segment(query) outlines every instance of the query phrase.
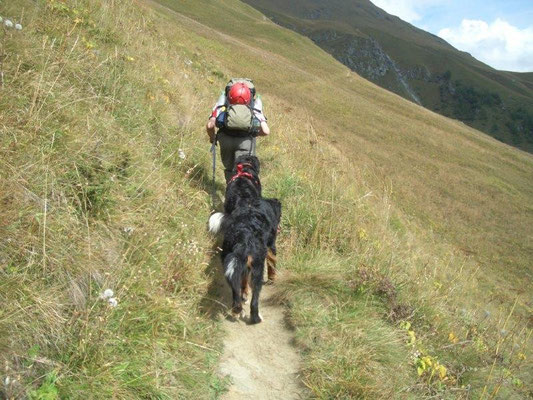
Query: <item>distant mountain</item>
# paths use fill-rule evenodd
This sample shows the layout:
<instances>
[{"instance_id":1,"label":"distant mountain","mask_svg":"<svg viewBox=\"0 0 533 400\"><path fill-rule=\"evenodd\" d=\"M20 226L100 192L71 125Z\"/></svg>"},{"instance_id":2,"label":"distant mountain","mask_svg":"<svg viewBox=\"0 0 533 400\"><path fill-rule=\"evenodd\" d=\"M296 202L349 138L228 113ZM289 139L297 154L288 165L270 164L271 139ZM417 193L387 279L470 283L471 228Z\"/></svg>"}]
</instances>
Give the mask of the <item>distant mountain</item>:
<instances>
[{"instance_id":1,"label":"distant mountain","mask_svg":"<svg viewBox=\"0 0 533 400\"><path fill-rule=\"evenodd\" d=\"M391 91L436 112L459 120L494 137L499 140L533 153L533 73L521 73L498 71L477 60L469 54L458 50L439 37L417 28L395 16L390 15L367 0L242 0L271 18L274 22L305 35L341 62L362 76Z\"/></svg>"}]
</instances>

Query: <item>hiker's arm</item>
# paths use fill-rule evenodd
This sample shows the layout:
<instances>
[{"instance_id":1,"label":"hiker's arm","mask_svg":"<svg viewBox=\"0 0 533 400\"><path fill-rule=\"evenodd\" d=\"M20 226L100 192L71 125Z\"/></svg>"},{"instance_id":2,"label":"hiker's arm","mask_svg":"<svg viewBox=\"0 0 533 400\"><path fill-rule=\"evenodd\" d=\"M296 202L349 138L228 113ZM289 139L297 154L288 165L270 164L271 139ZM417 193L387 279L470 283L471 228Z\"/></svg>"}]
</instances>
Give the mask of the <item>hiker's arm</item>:
<instances>
[{"instance_id":1,"label":"hiker's arm","mask_svg":"<svg viewBox=\"0 0 533 400\"><path fill-rule=\"evenodd\" d=\"M220 110L224 105L226 102L226 97L224 93L222 93L219 97L215 105L212 110L211 116L206 126L206 131L210 139L211 144L215 140L215 136L216 118L218 115Z\"/></svg>"},{"instance_id":2,"label":"hiker's arm","mask_svg":"<svg viewBox=\"0 0 533 400\"><path fill-rule=\"evenodd\" d=\"M208 121L206 125L206 131L209 137L211 143L214 141L215 137L215 131L216 119L215 117L211 117Z\"/></svg>"},{"instance_id":3,"label":"hiker's arm","mask_svg":"<svg viewBox=\"0 0 533 400\"><path fill-rule=\"evenodd\" d=\"M260 127L261 127L259 132L259 136L266 136L270 134L270 130L266 121L262 121L260 125Z\"/></svg>"}]
</instances>

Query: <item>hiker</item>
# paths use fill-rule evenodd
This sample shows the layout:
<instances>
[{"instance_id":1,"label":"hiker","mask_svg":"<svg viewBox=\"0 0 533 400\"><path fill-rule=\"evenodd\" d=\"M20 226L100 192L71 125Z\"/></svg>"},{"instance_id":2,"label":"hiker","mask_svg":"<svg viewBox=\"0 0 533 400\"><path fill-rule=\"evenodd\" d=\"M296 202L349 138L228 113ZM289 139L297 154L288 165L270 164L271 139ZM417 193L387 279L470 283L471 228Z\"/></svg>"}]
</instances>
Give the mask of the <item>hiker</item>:
<instances>
[{"instance_id":1,"label":"hiker","mask_svg":"<svg viewBox=\"0 0 533 400\"><path fill-rule=\"evenodd\" d=\"M260 98L255 96L255 88L252 81L248 79L232 79L228 84L216 103L206 126L206 130L211 143L215 142L220 143L220 152L227 184L231 178L235 158L241 155L255 155L256 147L256 136L267 136L270 132L267 122L262 110L262 102ZM215 128L219 129L215 135Z\"/></svg>"}]
</instances>

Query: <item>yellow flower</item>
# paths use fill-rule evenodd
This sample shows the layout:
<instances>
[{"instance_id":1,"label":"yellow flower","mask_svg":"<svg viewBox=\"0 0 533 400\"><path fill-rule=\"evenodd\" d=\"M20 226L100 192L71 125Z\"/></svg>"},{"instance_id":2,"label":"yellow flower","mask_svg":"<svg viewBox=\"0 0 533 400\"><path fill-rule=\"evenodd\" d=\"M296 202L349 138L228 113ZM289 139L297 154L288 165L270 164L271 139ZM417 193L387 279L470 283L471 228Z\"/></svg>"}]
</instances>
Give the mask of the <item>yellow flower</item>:
<instances>
[{"instance_id":1,"label":"yellow flower","mask_svg":"<svg viewBox=\"0 0 533 400\"><path fill-rule=\"evenodd\" d=\"M450 332L448 339L451 343L455 343L454 344L458 342L459 340L453 332Z\"/></svg>"},{"instance_id":2,"label":"yellow flower","mask_svg":"<svg viewBox=\"0 0 533 400\"><path fill-rule=\"evenodd\" d=\"M443 365L438 365L437 369L439 374L440 379L443 380L446 378L447 370Z\"/></svg>"}]
</instances>

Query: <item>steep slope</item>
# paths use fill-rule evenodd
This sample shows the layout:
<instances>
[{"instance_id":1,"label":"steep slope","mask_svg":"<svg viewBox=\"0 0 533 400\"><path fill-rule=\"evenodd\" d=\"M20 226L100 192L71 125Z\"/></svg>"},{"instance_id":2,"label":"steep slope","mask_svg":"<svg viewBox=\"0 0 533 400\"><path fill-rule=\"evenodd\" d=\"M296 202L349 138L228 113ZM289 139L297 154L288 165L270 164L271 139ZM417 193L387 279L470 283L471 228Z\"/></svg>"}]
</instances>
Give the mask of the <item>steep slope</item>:
<instances>
[{"instance_id":1,"label":"steep slope","mask_svg":"<svg viewBox=\"0 0 533 400\"><path fill-rule=\"evenodd\" d=\"M339 0L324 2L313 0L287 1L277 0L246 0L245 2L256 7L278 23L307 36L337 59L362 76L385 88L441 114L458 119L504 142L528 151L533 151L533 88L521 79L519 74L496 70L478 61L468 54L457 50L440 38L415 27L387 13L366 0L349 1Z\"/></svg>"},{"instance_id":2,"label":"steep slope","mask_svg":"<svg viewBox=\"0 0 533 400\"><path fill-rule=\"evenodd\" d=\"M213 317L213 308L224 308L224 299L215 295L217 255L204 227L210 208L209 145L202 127L211 104L230 76L252 76L263 96L273 133L258 143L265 194L283 200L283 219L279 245L279 264L285 276L276 286L279 293L272 301L283 306L303 360L301 379L316 398L474 398L485 397L524 398L531 393L531 239L533 159L457 122L435 114L361 79L305 38L276 25L255 10L236 0L213 2L208 0L112 2L93 0L28 2L0 3L0 16L24 16L24 30L5 39L4 82L0 99L0 197L0 350L3 397L96 398L217 398L229 383L217 375L225 326ZM99 298L102 289L112 287L119 298L116 308ZM217 171L217 196L223 196L222 173Z\"/></svg>"}]
</instances>

